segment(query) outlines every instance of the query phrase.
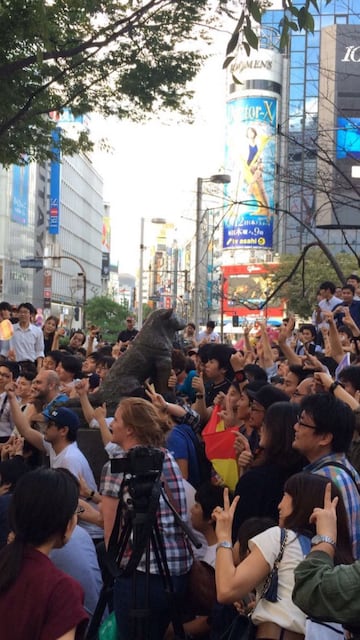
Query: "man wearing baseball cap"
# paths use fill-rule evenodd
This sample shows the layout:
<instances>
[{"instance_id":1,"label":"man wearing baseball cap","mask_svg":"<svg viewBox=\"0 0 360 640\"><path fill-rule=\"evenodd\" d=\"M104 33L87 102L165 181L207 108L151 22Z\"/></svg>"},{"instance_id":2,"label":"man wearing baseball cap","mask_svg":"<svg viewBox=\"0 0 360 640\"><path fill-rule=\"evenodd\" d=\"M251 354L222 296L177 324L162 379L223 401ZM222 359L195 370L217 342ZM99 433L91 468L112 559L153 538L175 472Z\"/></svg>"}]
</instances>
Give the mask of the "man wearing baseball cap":
<instances>
[{"instance_id":1,"label":"man wearing baseball cap","mask_svg":"<svg viewBox=\"0 0 360 640\"><path fill-rule=\"evenodd\" d=\"M21 436L49 457L51 468L67 468L77 479L81 475L94 496L97 491L96 482L87 459L78 447L76 442L78 429L80 425L79 418L75 412L65 407L57 407L43 412L44 417L48 420L44 434L32 428L25 414L21 410L16 398L15 391L9 384L7 390L8 398L13 419ZM102 537L103 531L96 525L91 525L87 523L82 523L92 537L98 539Z\"/></svg>"}]
</instances>

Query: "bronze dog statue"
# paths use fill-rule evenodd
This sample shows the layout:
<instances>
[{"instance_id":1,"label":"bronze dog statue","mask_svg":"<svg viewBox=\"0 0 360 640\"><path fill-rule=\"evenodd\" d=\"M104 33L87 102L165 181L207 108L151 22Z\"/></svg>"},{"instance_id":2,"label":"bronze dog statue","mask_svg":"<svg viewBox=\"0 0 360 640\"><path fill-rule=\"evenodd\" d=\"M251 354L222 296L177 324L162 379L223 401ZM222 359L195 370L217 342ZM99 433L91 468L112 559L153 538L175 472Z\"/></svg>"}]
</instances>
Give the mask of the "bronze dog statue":
<instances>
[{"instance_id":1,"label":"bronze dog statue","mask_svg":"<svg viewBox=\"0 0 360 640\"><path fill-rule=\"evenodd\" d=\"M146 380L150 378L154 383L156 391L163 394L169 389L167 385L171 370L171 360L175 333L185 327L185 322L176 315L173 309L156 309L148 317L139 333L122 356L117 359L98 391L90 397L91 403L98 405L106 401L108 409L108 414L112 415L120 399L125 396L138 395Z\"/></svg>"}]
</instances>

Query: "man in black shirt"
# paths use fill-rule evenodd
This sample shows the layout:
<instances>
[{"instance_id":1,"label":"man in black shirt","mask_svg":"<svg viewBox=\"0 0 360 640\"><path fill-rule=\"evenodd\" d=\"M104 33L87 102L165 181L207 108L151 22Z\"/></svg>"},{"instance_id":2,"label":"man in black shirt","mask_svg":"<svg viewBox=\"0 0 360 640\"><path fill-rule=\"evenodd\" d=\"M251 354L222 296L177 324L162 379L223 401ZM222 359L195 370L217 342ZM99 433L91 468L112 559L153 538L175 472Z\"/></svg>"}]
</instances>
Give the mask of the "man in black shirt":
<instances>
[{"instance_id":1,"label":"man in black shirt","mask_svg":"<svg viewBox=\"0 0 360 640\"><path fill-rule=\"evenodd\" d=\"M117 342L119 343L121 351L125 351L131 341L135 338L139 331L135 327L135 319L129 315L126 320L126 329L120 332L118 336Z\"/></svg>"},{"instance_id":2,"label":"man in black shirt","mask_svg":"<svg viewBox=\"0 0 360 640\"><path fill-rule=\"evenodd\" d=\"M230 386L234 376L234 372L230 363L230 357L236 350L226 344L207 344L199 348L199 355L203 364L203 372L198 376L193 376L192 385L195 390L196 402L191 406L199 413L204 423L210 418L213 407L213 402L216 396L220 392L226 394Z\"/></svg>"}]
</instances>

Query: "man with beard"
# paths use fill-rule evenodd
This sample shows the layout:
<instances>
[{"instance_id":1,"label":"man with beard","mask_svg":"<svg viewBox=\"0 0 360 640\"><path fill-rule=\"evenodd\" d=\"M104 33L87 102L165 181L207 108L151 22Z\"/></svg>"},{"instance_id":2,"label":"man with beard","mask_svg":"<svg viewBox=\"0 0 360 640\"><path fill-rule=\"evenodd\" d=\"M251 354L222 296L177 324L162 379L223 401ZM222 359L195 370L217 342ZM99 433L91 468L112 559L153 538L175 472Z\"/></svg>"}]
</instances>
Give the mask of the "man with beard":
<instances>
[{"instance_id":1,"label":"man with beard","mask_svg":"<svg viewBox=\"0 0 360 640\"><path fill-rule=\"evenodd\" d=\"M37 412L28 417L33 421L44 423L45 421L42 411L50 412L58 404L64 403L68 400L68 396L65 394L60 392L60 380L58 375L55 371L49 370L41 369L32 383L32 400L36 406Z\"/></svg>"}]
</instances>

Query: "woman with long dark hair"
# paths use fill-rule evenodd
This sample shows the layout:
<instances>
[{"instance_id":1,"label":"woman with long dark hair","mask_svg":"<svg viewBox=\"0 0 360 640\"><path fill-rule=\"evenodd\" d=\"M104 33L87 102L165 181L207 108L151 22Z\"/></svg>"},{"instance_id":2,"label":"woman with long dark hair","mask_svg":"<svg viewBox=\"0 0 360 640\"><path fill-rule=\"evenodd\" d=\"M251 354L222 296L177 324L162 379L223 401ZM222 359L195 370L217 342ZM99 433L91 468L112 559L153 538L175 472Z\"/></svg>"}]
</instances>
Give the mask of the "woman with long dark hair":
<instances>
[{"instance_id":1,"label":"woman with long dark hair","mask_svg":"<svg viewBox=\"0 0 360 640\"><path fill-rule=\"evenodd\" d=\"M71 640L83 638L88 618L83 606L83 591L79 584L72 578L56 568L48 557L50 550L64 546L70 537L77 522L78 496L78 487L76 479L66 470L41 468L28 473L19 480L14 492L9 514L11 527L13 532L13 540L0 551L0 615L2 640Z\"/></svg>"},{"instance_id":2,"label":"woman with long dark hair","mask_svg":"<svg viewBox=\"0 0 360 640\"><path fill-rule=\"evenodd\" d=\"M319 475L302 472L290 477L285 484L283 497L279 505L279 526L272 527L250 539L248 544L250 553L236 568L233 559L231 539L232 521L238 498L237 496L230 506L227 488L224 492L224 508L216 507L212 515L216 522L216 532L218 543L215 569L216 573L217 598L220 603L229 604L239 600L256 588L256 605L252 614L252 620L256 628L256 639L283 638L290 637L294 640L304 640L306 616L292 601L295 569L310 549L311 540L316 532L315 525L309 521L315 507L322 506L326 487L330 480ZM345 509L341 494L335 484L331 483L331 498L338 497L338 507L337 544L335 554L336 562L347 563L352 562L351 546ZM264 590L266 580L279 557L280 548L284 552L278 564L278 577L276 598L274 592L271 600Z\"/></svg>"},{"instance_id":3,"label":"woman with long dark hair","mask_svg":"<svg viewBox=\"0 0 360 640\"><path fill-rule=\"evenodd\" d=\"M46 357L53 350L57 349L58 347L59 336L57 334L57 330L59 323L59 318L55 316L51 315L46 319L42 328L44 339L44 353Z\"/></svg>"},{"instance_id":4,"label":"woman with long dark hair","mask_svg":"<svg viewBox=\"0 0 360 640\"><path fill-rule=\"evenodd\" d=\"M234 537L236 537L239 527L248 517L267 517L277 520L278 506L284 490L284 484L288 477L302 469L306 462L300 454L292 448L294 437L294 426L297 421L297 415L298 409L297 405L287 402L276 402L267 409L264 424L261 428L259 444L261 451L260 455L256 457L250 469L241 476L235 488L235 494L240 496L234 517Z\"/></svg>"}]
</instances>

